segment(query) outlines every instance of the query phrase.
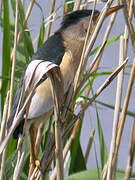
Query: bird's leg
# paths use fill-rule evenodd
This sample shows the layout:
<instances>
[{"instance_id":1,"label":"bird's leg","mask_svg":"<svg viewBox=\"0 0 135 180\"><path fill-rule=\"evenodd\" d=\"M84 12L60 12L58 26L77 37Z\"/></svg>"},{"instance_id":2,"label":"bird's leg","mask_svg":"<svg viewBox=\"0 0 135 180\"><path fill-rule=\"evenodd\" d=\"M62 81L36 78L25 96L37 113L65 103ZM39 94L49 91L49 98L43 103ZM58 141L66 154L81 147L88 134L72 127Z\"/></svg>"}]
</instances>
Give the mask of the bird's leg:
<instances>
[{"instance_id":1,"label":"bird's leg","mask_svg":"<svg viewBox=\"0 0 135 180\"><path fill-rule=\"evenodd\" d=\"M43 122L41 122L37 130L37 134L35 144L35 149L34 153L35 151L35 155L37 158L40 150L40 146L42 138L42 134L44 129L45 123Z\"/></svg>"},{"instance_id":2,"label":"bird's leg","mask_svg":"<svg viewBox=\"0 0 135 180\"><path fill-rule=\"evenodd\" d=\"M31 173L32 174L35 167L36 156L35 153L35 148L36 134L36 130L33 124L32 124L30 128L30 166L29 173L29 177L31 177Z\"/></svg>"},{"instance_id":3,"label":"bird's leg","mask_svg":"<svg viewBox=\"0 0 135 180\"><path fill-rule=\"evenodd\" d=\"M35 147L36 135L36 131L34 125L32 124L30 128L30 139L31 153L31 163L32 163L36 160L35 151Z\"/></svg>"}]
</instances>

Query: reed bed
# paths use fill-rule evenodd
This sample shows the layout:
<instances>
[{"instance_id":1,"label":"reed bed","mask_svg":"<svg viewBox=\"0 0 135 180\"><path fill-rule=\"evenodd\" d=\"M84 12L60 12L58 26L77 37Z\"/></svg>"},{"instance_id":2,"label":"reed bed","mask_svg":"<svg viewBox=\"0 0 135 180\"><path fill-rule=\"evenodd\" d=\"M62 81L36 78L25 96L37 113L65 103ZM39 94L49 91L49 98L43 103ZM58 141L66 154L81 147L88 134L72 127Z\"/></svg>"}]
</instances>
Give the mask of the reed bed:
<instances>
[{"instance_id":1,"label":"reed bed","mask_svg":"<svg viewBox=\"0 0 135 180\"><path fill-rule=\"evenodd\" d=\"M0 2L0 22L3 40L1 38L2 48L1 52L2 54L2 73L0 77L1 87L0 86L1 100L1 111L2 117L0 131L0 180L6 179L23 180L27 179L32 180L41 180L45 179L56 180L68 180L72 179L77 180L85 180L89 179L96 180L110 180L121 179L128 180L135 176L133 168L135 149L135 112L128 109L131 99L134 98L135 56L135 4L134 0L110 0L106 1L80 0L66 0L59 5L58 0L44 1L45 6L50 5L50 9L46 18L44 13L45 9L40 5L43 3L33 0L29 0L29 4L24 0L5 0ZM38 158L35 163L31 161L30 146L29 137L19 138L17 141L12 139L12 131L7 132L6 123L11 111L13 100L15 90L23 69L34 53L34 49L40 48L44 41L48 39L53 31L53 26L58 18L62 18L64 14L75 10L87 8L96 9L99 3L102 7L100 15L97 22L91 31L91 20L90 20L84 47L79 67L63 104L63 90L61 77L59 67L56 67L47 73L51 83L54 102L54 112L48 121L40 124L35 137L35 151ZM121 16L125 24L125 28L121 27L121 33L110 39L110 33L116 20L117 12L112 15L106 27L102 42L97 43L107 10L113 5L118 5L120 4L124 5ZM119 152L122 140L122 136L125 132L124 127L129 115L133 121L131 131L130 145L126 147L130 153L127 156L127 164L124 169L119 170L117 165L119 160L118 157L122 158ZM100 72L104 58L104 53L108 52L107 46L112 47L119 40L119 61L115 68L109 67L109 72L104 69ZM112 123L111 141L108 148L106 145L105 129L102 124L102 118L107 118L99 115L101 105L105 110L112 109L114 117L107 117ZM33 10L36 6L41 13L41 24L39 28L39 34L34 41L31 34L31 28L28 23L33 14ZM103 91L111 85L115 78L117 85L113 89L116 95L115 104L111 104L98 100ZM20 118L23 113L28 107L37 84L35 84L18 114L14 120L15 124L19 123ZM83 129L83 124L90 121L91 127L89 130L89 136L84 138L87 143L86 152L82 149L81 136ZM92 147L95 153L96 168L88 170L88 166ZM97 82L102 76L105 77L104 83L100 83L99 88L95 89L93 84ZM87 114L90 108L94 108L96 113L94 117L90 118ZM99 145L95 147L95 134L98 134ZM123 85L125 76L128 80L127 86ZM92 126L94 120L97 122L97 128ZM97 157L97 152L99 152L100 161ZM109 55L108 56L109 61L113 61ZM114 53L118 52L116 47ZM99 44L97 48L95 44ZM128 45L131 41L131 46ZM129 59L131 57L134 59Z\"/></svg>"}]
</instances>

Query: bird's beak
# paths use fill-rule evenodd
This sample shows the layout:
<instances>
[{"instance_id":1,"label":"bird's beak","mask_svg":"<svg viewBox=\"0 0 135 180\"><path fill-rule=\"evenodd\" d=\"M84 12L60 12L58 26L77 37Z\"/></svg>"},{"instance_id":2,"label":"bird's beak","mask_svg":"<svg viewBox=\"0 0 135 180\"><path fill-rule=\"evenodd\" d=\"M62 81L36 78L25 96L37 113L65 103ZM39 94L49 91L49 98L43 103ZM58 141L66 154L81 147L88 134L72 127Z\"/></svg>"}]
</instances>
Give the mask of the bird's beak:
<instances>
[{"instance_id":1,"label":"bird's beak","mask_svg":"<svg viewBox=\"0 0 135 180\"><path fill-rule=\"evenodd\" d=\"M111 7L107 12L105 17L107 17L111 15L112 13L116 12L125 6L123 5L118 5L120 6Z\"/></svg>"},{"instance_id":2,"label":"bird's beak","mask_svg":"<svg viewBox=\"0 0 135 180\"><path fill-rule=\"evenodd\" d=\"M110 8L107 12L105 16L105 18L109 16L113 13L118 11L119 10L125 6L123 5L118 5L120 6L115 6ZM100 14L100 13L96 15L93 17L94 22L96 22Z\"/></svg>"}]
</instances>

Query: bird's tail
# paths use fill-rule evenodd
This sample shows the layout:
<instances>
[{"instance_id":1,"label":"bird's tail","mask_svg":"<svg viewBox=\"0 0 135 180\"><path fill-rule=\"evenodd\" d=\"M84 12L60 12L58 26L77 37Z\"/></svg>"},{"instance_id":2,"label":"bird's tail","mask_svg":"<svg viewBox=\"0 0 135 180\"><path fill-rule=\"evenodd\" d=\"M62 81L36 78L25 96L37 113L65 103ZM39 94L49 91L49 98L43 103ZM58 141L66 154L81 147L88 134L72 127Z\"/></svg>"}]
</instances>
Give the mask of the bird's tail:
<instances>
[{"instance_id":1,"label":"bird's tail","mask_svg":"<svg viewBox=\"0 0 135 180\"><path fill-rule=\"evenodd\" d=\"M16 127L13 133L13 138L16 139L18 138L20 134L23 134L23 130L25 119L22 119L18 126Z\"/></svg>"},{"instance_id":2,"label":"bird's tail","mask_svg":"<svg viewBox=\"0 0 135 180\"><path fill-rule=\"evenodd\" d=\"M7 130L8 132L11 126L12 126L15 115L16 114L20 99L23 87L23 76L22 76L17 89L14 99L14 103L12 108L10 116L7 122ZM22 134L24 122L24 113L22 116L19 124L16 128L13 133L13 136L16 140L21 132Z\"/></svg>"}]
</instances>

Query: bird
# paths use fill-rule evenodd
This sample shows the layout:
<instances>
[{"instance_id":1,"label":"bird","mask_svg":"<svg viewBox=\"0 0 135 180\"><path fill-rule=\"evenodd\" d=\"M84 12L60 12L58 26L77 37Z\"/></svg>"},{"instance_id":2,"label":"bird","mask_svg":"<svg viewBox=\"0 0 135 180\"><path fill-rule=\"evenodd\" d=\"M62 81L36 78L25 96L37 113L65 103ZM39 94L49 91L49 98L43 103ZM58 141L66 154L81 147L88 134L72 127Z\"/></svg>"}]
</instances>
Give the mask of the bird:
<instances>
[{"instance_id":1,"label":"bird","mask_svg":"<svg viewBox=\"0 0 135 180\"><path fill-rule=\"evenodd\" d=\"M41 62L49 62L55 64L59 66L63 81L64 93L65 94L67 93L68 89L74 78L80 62L83 49L89 23L92 14L92 10L84 9L86 10L80 10L74 11L65 15L59 29L52 35L49 38L37 51L32 57L26 66L20 80L15 96L13 105L10 116L7 123L7 129L10 129L14 121L14 119L18 106L20 99L21 94L23 90L23 85L27 86L30 77L32 72L31 71L35 66ZM40 122L46 121L50 116L52 114L54 105L52 95L51 87L50 82L46 74L44 74L40 80L33 94L29 107L29 111L27 116L28 122L30 126L35 123L40 124ZM19 123L12 134L15 139L21 134L23 133L23 129L26 115L26 110L24 112ZM122 6L116 6L109 9L106 15L106 17L122 8ZM94 10L93 18L93 22L95 22L100 13L98 10Z\"/></svg>"}]
</instances>

